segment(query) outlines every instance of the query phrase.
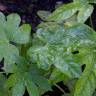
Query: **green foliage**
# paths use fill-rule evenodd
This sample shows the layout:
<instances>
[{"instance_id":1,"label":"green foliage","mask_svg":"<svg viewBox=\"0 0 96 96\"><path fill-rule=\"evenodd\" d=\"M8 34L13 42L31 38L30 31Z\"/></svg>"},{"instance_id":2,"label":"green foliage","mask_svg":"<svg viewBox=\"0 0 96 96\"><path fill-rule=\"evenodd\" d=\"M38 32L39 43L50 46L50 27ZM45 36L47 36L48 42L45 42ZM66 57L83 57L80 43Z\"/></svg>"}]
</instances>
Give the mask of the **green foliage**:
<instances>
[{"instance_id":1,"label":"green foliage","mask_svg":"<svg viewBox=\"0 0 96 96\"><path fill-rule=\"evenodd\" d=\"M64 96L96 96L96 90L95 92L96 86L96 33L92 28L85 24L84 23L91 15L94 9L91 3L95 3L96 1L94 0L75 0L69 4L65 4L61 6L51 13L52 12L43 11L39 11L38 14L41 18L43 20L47 22L43 22L37 26L37 30L35 34L34 32L32 38L30 34L31 28L29 24L21 24L21 19L19 15L14 13L11 14L7 16L0 12L0 60L1 62L4 58L4 65L2 69L3 70L0 74L0 96L23 96L25 92L25 90L27 90L29 94L29 96L40 96L46 92L48 91L52 91L51 86L54 85L60 89L56 83L63 81L69 89L71 93L68 93L64 92ZM85 65L85 67L82 71L82 65Z\"/></svg>"},{"instance_id":2,"label":"green foliage","mask_svg":"<svg viewBox=\"0 0 96 96\"><path fill-rule=\"evenodd\" d=\"M53 21L61 23L65 21L66 23L66 19L68 19L74 15L75 14L76 14L76 18L75 16L76 20L75 22L82 23L84 23L92 13L93 11L93 6L89 4L85 3L86 4L83 4L79 2L74 2L67 4L65 6L65 4L60 7L56 10L48 17L48 21Z\"/></svg>"},{"instance_id":3,"label":"green foliage","mask_svg":"<svg viewBox=\"0 0 96 96\"><path fill-rule=\"evenodd\" d=\"M96 3L96 0L74 0L73 1L78 2L85 3L83 4L88 3Z\"/></svg>"}]
</instances>

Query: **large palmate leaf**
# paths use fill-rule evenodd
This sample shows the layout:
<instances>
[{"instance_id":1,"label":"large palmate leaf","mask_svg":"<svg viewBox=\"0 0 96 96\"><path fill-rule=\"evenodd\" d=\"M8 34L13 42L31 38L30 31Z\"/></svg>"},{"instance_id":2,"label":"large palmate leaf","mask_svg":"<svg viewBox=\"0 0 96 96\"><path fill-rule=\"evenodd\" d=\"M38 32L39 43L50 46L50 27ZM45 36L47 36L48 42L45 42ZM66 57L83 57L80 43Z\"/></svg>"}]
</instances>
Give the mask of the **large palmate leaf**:
<instances>
[{"instance_id":1,"label":"large palmate leaf","mask_svg":"<svg viewBox=\"0 0 96 96\"><path fill-rule=\"evenodd\" d=\"M84 23L92 13L93 11L93 6L88 4L87 3L83 4L79 2L72 2L74 3L70 3L65 5L65 4L58 8L50 15L49 14L48 21L50 21L63 22L67 20L69 18L71 18L74 14L78 15L75 17L78 19L74 22L76 22L76 21L80 23Z\"/></svg>"},{"instance_id":2,"label":"large palmate leaf","mask_svg":"<svg viewBox=\"0 0 96 96\"><path fill-rule=\"evenodd\" d=\"M96 87L96 75L94 71L95 70L96 70L94 66L94 65L96 61L95 60L96 56L95 58L94 54L90 53L90 56L89 53L87 57L86 60L87 58L86 63L87 63L86 67L84 71L77 82L75 83L77 83L75 89L74 96L92 96L93 93Z\"/></svg>"},{"instance_id":3,"label":"large palmate leaf","mask_svg":"<svg viewBox=\"0 0 96 96\"><path fill-rule=\"evenodd\" d=\"M4 14L0 12L0 62L4 57L4 68L3 68L6 72L10 72L12 71L12 67L13 65L16 61L16 59L15 59L19 54L19 53L18 49L13 45L9 43L12 42L20 44L24 44L28 42L29 40L30 29L31 29L29 25L25 24L24 24L19 27L21 20L19 16L20 15L14 14L8 15L7 18L3 15Z\"/></svg>"},{"instance_id":4,"label":"large palmate leaf","mask_svg":"<svg viewBox=\"0 0 96 96\"><path fill-rule=\"evenodd\" d=\"M42 94L41 91L42 89L42 92L44 92L50 90L51 90L50 83L49 85L48 80L41 75L37 67L32 64L33 65L29 65L27 61L22 58L21 60L19 57L18 61L17 66L14 67L14 73L10 76L9 77L7 81L7 84L9 91L11 87L12 89L12 96L17 96L18 93L18 96L23 96L23 95L25 91L25 87L26 87L30 96L39 96L39 94Z\"/></svg>"},{"instance_id":5,"label":"large palmate leaf","mask_svg":"<svg viewBox=\"0 0 96 96\"><path fill-rule=\"evenodd\" d=\"M41 28L37 30L37 34L33 37L35 37L33 41L33 47L30 48L28 52L29 56L31 57L32 61L36 62L40 68L47 69L49 69L52 64L62 72L68 75L69 76L78 77L80 74L80 64L83 62L80 59L83 53L85 56L85 53L81 51L82 50L86 49L86 53L88 53L89 50L86 48L90 47L89 48L94 46L96 39L95 40L96 34L92 29L87 26L83 24L74 25L73 27L67 28L62 27L64 26L58 25L54 23L52 27L50 23L47 23L47 24L39 26ZM80 54L79 52L78 56L73 54L72 52L77 51L78 51L80 50ZM38 46L36 43L37 41L39 45L40 43L42 44Z\"/></svg>"}]
</instances>

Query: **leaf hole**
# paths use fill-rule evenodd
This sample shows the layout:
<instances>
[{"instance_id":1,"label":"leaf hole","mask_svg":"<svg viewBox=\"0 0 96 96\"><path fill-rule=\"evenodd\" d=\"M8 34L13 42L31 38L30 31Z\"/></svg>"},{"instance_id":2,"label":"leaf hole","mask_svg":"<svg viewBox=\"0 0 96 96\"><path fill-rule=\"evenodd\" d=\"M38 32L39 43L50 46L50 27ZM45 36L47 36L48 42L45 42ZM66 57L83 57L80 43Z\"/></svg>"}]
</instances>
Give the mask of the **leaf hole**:
<instances>
[{"instance_id":1,"label":"leaf hole","mask_svg":"<svg viewBox=\"0 0 96 96\"><path fill-rule=\"evenodd\" d=\"M0 72L3 72L3 69L2 69L4 66L4 58L3 58L0 63Z\"/></svg>"},{"instance_id":2,"label":"leaf hole","mask_svg":"<svg viewBox=\"0 0 96 96\"><path fill-rule=\"evenodd\" d=\"M18 44L14 43L16 42L10 41L10 45L11 44L16 46Z\"/></svg>"},{"instance_id":3,"label":"leaf hole","mask_svg":"<svg viewBox=\"0 0 96 96\"><path fill-rule=\"evenodd\" d=\"M81 67L81 71L83 72L86 66L86 64L83 64Z\"/></svg>"},{"instance_id":4,"label":"leaf hole","mask_svg":"<svg viewBox=\"0 0 96 96\"><path fill-rule=\"evenodd\" d=\"M80 51L76 51L72 52L72 54L78 54L79 52Z\"/></svg>"},{"instance_id":5,"label":"leaf hole","mask_svg":"<svg viewBox=\"0 0 96 96\"><path fill-rule=\"evenodd\" d=\"M26 88L24 95L22 96L29 96L27 89Z\"/></svg>"}]
</instances>

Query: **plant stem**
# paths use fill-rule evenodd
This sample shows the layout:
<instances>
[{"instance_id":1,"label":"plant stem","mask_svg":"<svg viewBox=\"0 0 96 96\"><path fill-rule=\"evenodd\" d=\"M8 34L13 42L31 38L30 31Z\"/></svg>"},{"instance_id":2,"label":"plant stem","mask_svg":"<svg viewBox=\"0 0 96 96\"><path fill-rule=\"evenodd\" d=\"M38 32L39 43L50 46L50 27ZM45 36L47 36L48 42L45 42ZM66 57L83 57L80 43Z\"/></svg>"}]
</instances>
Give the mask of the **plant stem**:
<instances>
[{"instance_id":1,"label":"plant stem","mask_svg":"<svg viewBox=\"0 0 96 96\"><path fill-rule=\"evenodd\" d=\"M54 84L64 95L65 93L65 92L59 85L55 84Z\"/></svg>"},{"instance_id":2,"label":"plant stem","mask_svg":"<svg viewBox=\"0 0 96 96\"><path fill-rule=\"evenodd\" d=\"M90 21L90 25L94 30L93 21L92 23L92 19L91 15L89 19Z\"/></svg>"},{"instance_id":3,"label":"plant stem","mask_svg":"<svg viewBox=\"0 0 96 96\"><path fill-rule=\"evenodd\" d=\"M26 57L26 45L22 45L21 48L21 56Z\"/></svg>"}]
</instances>

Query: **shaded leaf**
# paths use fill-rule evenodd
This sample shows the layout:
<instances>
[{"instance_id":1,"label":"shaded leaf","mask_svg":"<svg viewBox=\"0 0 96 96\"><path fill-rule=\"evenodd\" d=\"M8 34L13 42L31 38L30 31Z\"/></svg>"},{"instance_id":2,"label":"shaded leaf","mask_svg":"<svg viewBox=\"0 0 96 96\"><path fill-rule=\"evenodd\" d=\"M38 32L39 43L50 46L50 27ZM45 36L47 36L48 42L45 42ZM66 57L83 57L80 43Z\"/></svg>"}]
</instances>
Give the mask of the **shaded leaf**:
<instances>
[{"instance_id":1,"label":"shaded leaf","mask_svg":"<svg viewBox=\"0 0 96 96\"><path fill-rule=\"evenodd\" d=\"M7 71L5 72L11 72L13 68L14 63L15 65L16 59L16 58L19 54L18 49L14 46L10 44L6 43L1 43L0 46L0 59L1 61L3 57L4 59L4 68L3 69Z\"/></svg>"},{"instance_id":2,"label":"shaded leaf","mask_svg":"<svg viewBox=\"0 0 96 96\"><path fill-rule=\"evenodd\" d=\"M40 18L45 21L46 21L48 17L51 13L52 12L46 11L38 11L37 13Z\"/></svg>"},{"instance_id":3,"label":"shaded leaf","mask_svg":"<svg viewBox=\"0 0 96 96\"><path fill-rule=\"evenodd\" d=\"M39 96L39 95L42 89L43 92L47 91L51 89L50 84L49 85L48 80L43 77L40 73L40 72L37 67L34 67L33 63L32 65L28 65L30 64L23 58L21 56L18 60L18 62L16 66L14 68L13 74L9 76L8 81L7 79L7 83L9 90L10 88L14 89L12 91L13 96L17 96L19 94L21 96L22 96L23 92L24 94L25 87L26 87L30 96ZM16 88L18 89L20 90L16 90ZM22 89L19 89L20 88Z\"/></svg>"},{"instance_id":4,"label":"shaded leaf","mask_svg":"<svg viewBox=\"0 0 96 96\"><path fill-rule=\"evenodd\" d=\"M67 82L66 81L70 78L64 74L64 73L59 70L55 68L54 68L49 79L50 82L53 83L57 83L61 81Z\"/></svg>"},{"instance_id":5,"label":"shaded leaf","mask_svg":"<svg viewBox=\"0 0 96 96\"><path fill-rule=\"evenodd\" d=\"M25 91L25 89L24 82L22 81L18 82L16 84L12 89L12 96L23 96L23 95Z\"/></svg>"},{"instance_id":6,"label":"shaded leaf","mask_svg":"<svg viewBox=\"0 0 96 96\"><path fill-rule=\"evenodd\" d=\"M0 87L1 85L0 90L0 96L8 96L8 92L6 84L6 78L4 77L5 76L0 73Z\"/></svg>"},{"instance_id":7,"label":"shaded leaf","mask_svg":"<svg viewBox=\"0 0 96 96\"><path fill-rule=\"evenodd\" d=\"M28 92L30 96L39 96L38 88L36 86L33 82L28 80L26 83L28 84L26 85L27 87Z\"/></svg>"}]
</instances>

